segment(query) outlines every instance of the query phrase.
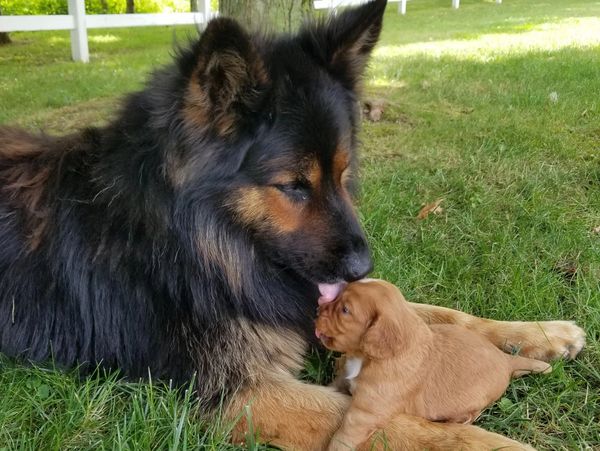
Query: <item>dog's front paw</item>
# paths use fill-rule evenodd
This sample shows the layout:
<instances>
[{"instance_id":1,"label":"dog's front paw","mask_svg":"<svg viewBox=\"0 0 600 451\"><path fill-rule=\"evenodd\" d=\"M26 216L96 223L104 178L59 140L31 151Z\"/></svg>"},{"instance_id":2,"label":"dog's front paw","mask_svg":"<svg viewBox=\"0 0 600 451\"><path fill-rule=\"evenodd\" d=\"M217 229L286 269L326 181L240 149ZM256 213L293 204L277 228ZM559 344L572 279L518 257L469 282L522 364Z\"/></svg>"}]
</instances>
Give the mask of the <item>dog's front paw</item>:
<instances>
[{"instance_id":1,"label":"dog's front paw","mask_svg":"<svg viewBox=\"0 0 600 451\"><path fill-rule=\"evenodd\" d=\"M584 330L571 321L545 321L541 322L522 323L522 328L519 333L521 339L520 342L512 343L511 347L516 349L520 355L531 358L540 360L549 361L561 358L573 359L578 355L585 345L585 334Z\"/></svg>"}]
</instances>

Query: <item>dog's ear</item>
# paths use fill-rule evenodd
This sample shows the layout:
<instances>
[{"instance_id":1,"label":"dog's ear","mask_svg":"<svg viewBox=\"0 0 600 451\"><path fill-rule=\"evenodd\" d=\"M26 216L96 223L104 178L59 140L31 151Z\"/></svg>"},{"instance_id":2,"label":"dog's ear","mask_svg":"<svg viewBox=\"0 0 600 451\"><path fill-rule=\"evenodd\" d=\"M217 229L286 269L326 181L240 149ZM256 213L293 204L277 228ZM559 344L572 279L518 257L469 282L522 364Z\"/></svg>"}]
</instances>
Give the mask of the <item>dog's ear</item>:
<instances>
[{"instance_id":1,"label":"dog's ear","mask_svg":"<svg viewBox=\"0 0 600 451\"><path fill-rule=\"evenodd\" d=\"M361 339L360 347L362 352L368 357L372 359L385 359L393 356L398 345L398 335L396 329L390 320L383 315L377 314L372 319Z\"/></svg>"},{"instance_id":2,"label":"dog's ear","mask_svg":"<svg viewBox=\"0 0 600 451\"><path fill-rule=\"evenodd\" d=\"M349 89L355 90L362 76L370 54L378 39L381 31L384 11L387 4L387 0L375 0L356 8L348 9L337 15L323 21L308 25L302 28L299 35L301 45L305 51L311 55L322 65L326 68L333 77L339 80Z\"/></svg>"},{"instance_id":3,"label":"dog's ear","mask_svg":"<svg viewBox=\"0 0 600 451\"><path fill-rule=\"evenodd\" d=\"M269 84L269 78L263 61L247 32L234 20L225 18L211 20L194 49L195 67L190 77L186 101L186 114L195 124L203 126L212 126L219 135L224 136L230 135L239 126L243 126L245 118L251 119L260 108Z\"/></svg>"}]
</instances>

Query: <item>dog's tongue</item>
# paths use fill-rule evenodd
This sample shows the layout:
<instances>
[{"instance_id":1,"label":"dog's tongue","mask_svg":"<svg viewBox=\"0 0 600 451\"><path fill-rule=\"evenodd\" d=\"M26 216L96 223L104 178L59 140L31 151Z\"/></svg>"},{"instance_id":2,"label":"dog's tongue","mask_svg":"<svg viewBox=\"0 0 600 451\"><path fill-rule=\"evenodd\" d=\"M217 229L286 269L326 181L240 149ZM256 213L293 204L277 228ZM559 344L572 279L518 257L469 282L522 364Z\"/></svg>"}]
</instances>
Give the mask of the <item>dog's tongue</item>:
<instances>
[{"instance_id":1,"label":"dog's tongue","mask_svg":"<svg viewBox=\"0 0 600 451\"><path fill-rule=\"evenodd\" d=\"M341 291L344 285L344 282L340 282L332 284L318 283L318 288L321 295L318 301L319 305L322 305L332 301L336 298Z\"/></svg>"}]
</instances>

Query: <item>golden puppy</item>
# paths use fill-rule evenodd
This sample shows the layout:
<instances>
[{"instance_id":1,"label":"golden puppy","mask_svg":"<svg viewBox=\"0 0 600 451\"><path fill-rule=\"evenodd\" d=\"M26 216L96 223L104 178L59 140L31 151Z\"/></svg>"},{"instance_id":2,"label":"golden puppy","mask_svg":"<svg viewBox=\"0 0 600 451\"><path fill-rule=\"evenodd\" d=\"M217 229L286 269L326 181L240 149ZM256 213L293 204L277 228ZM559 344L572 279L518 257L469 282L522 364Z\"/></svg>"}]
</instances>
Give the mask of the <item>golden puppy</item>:
<instances>
[{"instance_id":1,"label":"golden puppy","mask_svg":"<svg viewBox=\"0 0 600 451\"><path fill-rule=\"evenodd\" d=\"M435 421L471 423L478 417L481 411L504 393L511 378L532 372L547 372L552 369L547 363L504 353L481 335L457 325L438 324L429 326L409 307L399 290L391 284L380 280L367 279L348 285L335 301L320 305L316 325L316 334L327 348L344 353L346 358L345 376L353 396L350 407L345 416L342 425L330 443L329 450L354 448L368 439L373 432L385 426L392 417L401 413L423 417Z\"/></svg>"}]
</instances>

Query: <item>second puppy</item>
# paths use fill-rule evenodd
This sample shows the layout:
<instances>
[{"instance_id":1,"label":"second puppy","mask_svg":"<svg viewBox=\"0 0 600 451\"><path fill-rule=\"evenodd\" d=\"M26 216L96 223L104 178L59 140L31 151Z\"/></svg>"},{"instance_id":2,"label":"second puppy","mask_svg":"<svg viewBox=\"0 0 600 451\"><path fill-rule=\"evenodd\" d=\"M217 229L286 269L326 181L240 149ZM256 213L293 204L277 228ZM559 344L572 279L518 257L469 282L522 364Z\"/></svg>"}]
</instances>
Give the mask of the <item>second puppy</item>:
<instances>
[{"instance_id":1,"label":"second puppy","mask_svg":"<svg viewBox=\"0 0 600 451\"><path fill-rule=\"evenodd\" d=\"M512 378L533 372L548 372L552 369L547 363L504 353L482 336L463 327L454 325L428 325L415 314L395 285L379 280L368 279L348 285L335 301L320 306L316 326L316 335L327 348L344 353L346 359L345 378L353 398L342 425L331 441L329 450L354 448L368 439L374 431L385 426L393 416L402 413L426 418L433 421L472 423L483 409L502 396Z\"/></svg>"}]
</instances>

